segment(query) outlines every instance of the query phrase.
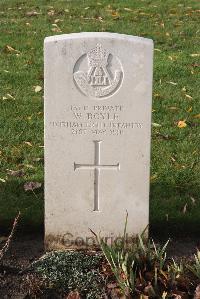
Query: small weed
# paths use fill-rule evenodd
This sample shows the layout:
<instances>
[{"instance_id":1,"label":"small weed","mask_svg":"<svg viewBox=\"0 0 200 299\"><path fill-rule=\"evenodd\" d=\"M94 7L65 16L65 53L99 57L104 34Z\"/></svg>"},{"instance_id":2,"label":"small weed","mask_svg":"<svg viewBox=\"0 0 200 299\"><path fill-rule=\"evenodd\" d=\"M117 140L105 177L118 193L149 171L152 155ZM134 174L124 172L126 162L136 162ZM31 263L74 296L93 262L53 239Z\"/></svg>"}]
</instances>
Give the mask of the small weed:
<instances>
[{"instance_id":1,"label":"small weed","mask_svg":"<svg viewBox=\"0 0 200 299\"><path fill-rule=\"evenodd\" d=\"M187 267L199 280L200 278L200 251L198 250L197 249L197 254L195 255L194 253L194 263L192 265L188 265Z\"/></svg>"},{"instance_id":2,"label":"small weed","mask_svg":"<svg viewBox=\"0 0 200 299\"><path fill-rule=\"evenodd\" d=\"M156 246L154 242L145 238L145 230L141 235L137 235L132 241L126 239L126 232L128 215L127 213L126 218L123 238L123 242L120 244L109 245L102 239L95 234L95 235L102 250L122 291L128 298L135 293L138 293L139 286L146 289L146 292L151 296L155 295L158 288L158 285L163 275L166 279L166 276L164 272L166 267L166 249L169 242L168 240L163 247Z\"/></svg>"},{"instance_id":3,"label":"small weed","mask_svg":"<svg viewBox=\"0 0 200 299\"><path fill-rule=\"evenodd\" d=\"M0 250L0 261L2 260L5 254L8 250L10 246L10 244L12 240L17 226L20 216L20 212L18 212L18 214L15 218L13 224L12 229L4 245Z\"/></svg>"},{"instance_id":4,"label":"small weed","mask_svg":"<svg viewBox=\"0 0 200 299\"><path fill-rule=\"evenodd\" d=\"M95 235L107 261L123 294L128 298L139 298L138 296L144 296L140 298L176 298L174 296L181 290L185 295L193 293L196 282L191 276L188 269L200 280L200 251L197 252L197 255L194 255L195 259L194 263L181 261L177 262L174 258L168 259L166 250L169 240L162 246L156 245L154 241L150 240L145 237L145 231L140 235L138 235L134 238L127 240L126 241L127 214L125 224L124 233L121 244L115 244L109 245L101 238Z\"/></svg>"}]
</instances>

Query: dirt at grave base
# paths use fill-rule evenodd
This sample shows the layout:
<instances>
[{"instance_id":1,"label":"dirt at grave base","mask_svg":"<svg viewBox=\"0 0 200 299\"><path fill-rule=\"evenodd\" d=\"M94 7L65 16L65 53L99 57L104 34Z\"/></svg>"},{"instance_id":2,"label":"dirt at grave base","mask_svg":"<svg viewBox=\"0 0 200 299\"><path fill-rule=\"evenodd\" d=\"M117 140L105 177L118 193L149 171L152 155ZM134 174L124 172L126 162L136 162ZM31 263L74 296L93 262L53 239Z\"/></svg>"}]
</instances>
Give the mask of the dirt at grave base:
<instances>
[{"instance_id":1,"label":"dirt at grave base","mask_svg":"<svg viewBox=\"0 0 200 299\"><path fill-rule=\"evenodd\" d=\"M4 257L0 266L0 299L19 299L30 298L29 295L30 289L27 288L28 283L27 280L27 274L22 272L35 260L36 260L44 254L44 246L43 237L42 233L37 235L29 235L17 237L13 240L9 249L9 250ZM175 258L185 257L191 259L197 248L200 248L200 239L187 239L177 240L172 240L169 245L168 250L169 256L173 256ZM51 298L57 298L55 295Z\"/></svg>"},{"instance_id":2,"label":"dirt at grave base","mask_svg":"<svg viewBox=\"0 0 200 299\"><path fill-rule=\"evenodd\" d=\"M36 260L44 254L43 235L33 235L21 236L16 238L12 240L11 246L6 254L3 258L2 262L0 265L0 299L20 299L27 298L29 291L27 288L28 283L27 280L27 274L22 272L35 260Z\"/></svg>"}]
</instances>

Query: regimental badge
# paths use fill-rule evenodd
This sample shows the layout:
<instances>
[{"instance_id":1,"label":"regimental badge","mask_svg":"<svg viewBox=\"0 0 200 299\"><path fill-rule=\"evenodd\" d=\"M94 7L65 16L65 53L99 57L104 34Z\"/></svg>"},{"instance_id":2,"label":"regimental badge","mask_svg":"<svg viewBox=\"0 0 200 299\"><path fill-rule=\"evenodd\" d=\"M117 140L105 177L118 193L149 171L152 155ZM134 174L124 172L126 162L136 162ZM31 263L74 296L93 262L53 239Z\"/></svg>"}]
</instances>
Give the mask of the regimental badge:
<instances>
[{"instance_id":1,"label":"regimental badge","mask_svg":"<svg viewBox=\"0 0 200 299\"><path fill-rule=\"evenodd\" d=\"M84 95L91 96L97 98L101 98L110 96L118 90L121 85L123 77L123 73L121 64L118 58L113 56L111 53L104 49L101 44L97 44L95 48L91 49L88 53L81 56L77 61L75 65L74 72L74 80L78 88ZM86 61L87 59L86 68L82 67Z\"/></svg>"}]
</instances>

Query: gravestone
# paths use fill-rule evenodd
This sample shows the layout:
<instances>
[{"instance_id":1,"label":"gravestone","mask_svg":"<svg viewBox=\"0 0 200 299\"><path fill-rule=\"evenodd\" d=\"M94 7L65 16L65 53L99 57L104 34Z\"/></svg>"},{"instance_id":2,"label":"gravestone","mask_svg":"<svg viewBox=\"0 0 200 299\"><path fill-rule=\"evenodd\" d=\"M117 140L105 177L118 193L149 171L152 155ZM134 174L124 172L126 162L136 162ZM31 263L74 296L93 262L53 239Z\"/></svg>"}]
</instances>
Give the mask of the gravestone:
<instances>
[{"instance_id":1,"label":"gravestone","mask_svg":"<svg viewBox=\"0 0 200 299\"><path fill-rule=\"evenodd\" d=\"M142 232L149 222L149 180L150 158L151 109L152 95L152 70L153 42L149 39L114 33L96 33L78 33L47 37L44 44L45 58L45 239L47 248L55 249L86 245L92 245L93 241L90 229L108 240L114 240L122 235L127 211L128 219L127 234L131 235Z\"/></svg>"}]
</instances>

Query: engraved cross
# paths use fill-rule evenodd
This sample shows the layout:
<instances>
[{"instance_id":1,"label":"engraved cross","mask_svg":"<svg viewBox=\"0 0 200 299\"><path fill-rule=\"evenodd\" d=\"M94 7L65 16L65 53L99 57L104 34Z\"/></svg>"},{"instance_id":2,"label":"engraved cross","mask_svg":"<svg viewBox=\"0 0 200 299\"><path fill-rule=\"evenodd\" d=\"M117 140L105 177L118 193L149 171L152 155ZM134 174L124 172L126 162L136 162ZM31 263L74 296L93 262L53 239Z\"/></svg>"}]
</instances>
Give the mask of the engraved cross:
<instances>
[{"instance_id":1,"label":"engraved cross","mask_svg":"<svg viewBox=\"0 0 200 299\"><path fill-rule=\"evenodd\" d=\"M100 140L95 140L94 143L94 164L78 164L74 162L74 171L78 170L76 169L90 170L94 170L94 211L99 211L99 187L100 171L103 170L119 170L120 168L120 164L118 163L114 165L109 165L101 164L100 161L100 145L102 141Z\"/></svg>"}]
</instances>

